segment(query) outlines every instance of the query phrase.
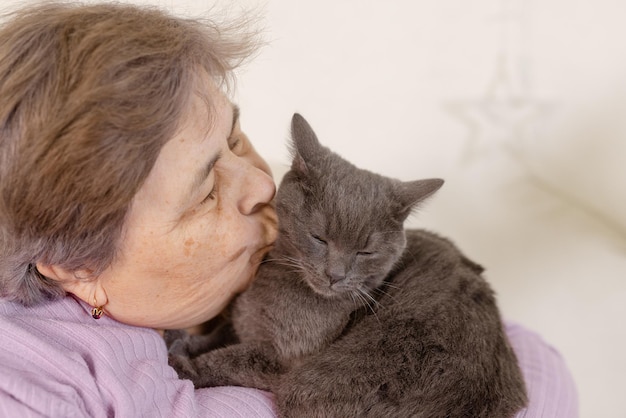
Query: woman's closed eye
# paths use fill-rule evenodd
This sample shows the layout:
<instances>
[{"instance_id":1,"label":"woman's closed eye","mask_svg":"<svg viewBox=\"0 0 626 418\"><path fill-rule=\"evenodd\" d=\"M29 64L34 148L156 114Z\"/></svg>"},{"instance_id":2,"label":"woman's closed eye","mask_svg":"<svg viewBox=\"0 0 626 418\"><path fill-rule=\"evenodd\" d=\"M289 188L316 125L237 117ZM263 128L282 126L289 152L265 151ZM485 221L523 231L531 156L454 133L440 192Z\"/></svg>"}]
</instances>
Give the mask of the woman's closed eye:
<instances>
[{"instance_id":1,"label":"woman's closed eye","mask_svg":"<svg viewBox=\"0 0 626 418\"><path fill-rule=\"evenodd\" d=\"M230 138L229 137L228 143L229 149L236 155L241 155L244 153L245 149L245 139L237 135Z\"/></svg>"},{"instance_id":2,"label":"woman's closed eye","mask_svg":"<svg viewBox=\"0 0 626 418\"><path fill-rule=\"evenodd\" d=\"M245 139L238 135L232 136L228 139L228 146L231 151L236 155L242 155L245 151ZM217 197L217 186L215 183L211 190L204 198L200 203L200 205L204 205L209 202L214 201Z\"/></svg>"},{"instance_id":3,"label":"woman's closed eye","mask_svg":"<svg viewBox=\"0 0 626 418\"><path fill-rule=\"evenodd\" d=\"M203 205L210 201L215 200L217 191L215 185L203 200L202 200L200 204Z\"/></svg>"},{"instance_id":4,"label":"woman's closed eye","mask_svg":"<svg viewBox=\"0 0 626 418\"><path fill-rule=\"evenodd\" d=\"M240 147L241 143L242 142L238 139L236 138L229 141L229 149L234 152L237 151L237 148Z\"/></svg>"}]
</instances>

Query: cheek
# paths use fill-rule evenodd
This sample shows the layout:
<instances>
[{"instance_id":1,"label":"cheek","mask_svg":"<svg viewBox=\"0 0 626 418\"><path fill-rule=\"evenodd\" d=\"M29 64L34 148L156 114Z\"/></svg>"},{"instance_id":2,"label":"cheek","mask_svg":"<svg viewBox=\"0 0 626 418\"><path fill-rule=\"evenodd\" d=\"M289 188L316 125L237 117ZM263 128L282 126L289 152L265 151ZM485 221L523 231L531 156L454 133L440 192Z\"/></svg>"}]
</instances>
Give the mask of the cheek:
<instances>
[{"instance_id":1,"label":"cheek","mask_svg":"<svg viewBox=\"0 0 626 418\"><path fill-rule=\"evenodd\" d=\"M224 234L219 233L210 225L204 224L199 227L191 231L185 231L183 237L176 245L186 263L196 265L203 265L205 269L209 265L213 265L217 260L221 260L225 258L231 250L229 243Z\"/></svg>"},{"instance_id":2,"label":"cheek","mask_svg":"<svg viewBox=\"0 0 626 418\"><path fill-rule=\"evenodd\" d=\"M182 256L186 262L193 265L200 270L208 273L212 270L219 270L239 257L247 249L247 243L251 241L250 231L245 228L245 223L237 222L237 216L223 215L217 218L201 222L192 230L186 230L181 241L182 245L180 249Z\"/></svg>"},{"instance_id":3,"label":"cheek","mask_svg":"<svg viewBox=\"0 0 626 418\"><path fill-rule=\"evenodd\" d=\"M363 259L359 259L358 256L356 260L355 260L353 269L354 273L360 276L366 276L374 274L378 274L382 271L386 270L386 266L382 266L381 263L377 263L371 260Z\"/></svg>"}]
</instances>

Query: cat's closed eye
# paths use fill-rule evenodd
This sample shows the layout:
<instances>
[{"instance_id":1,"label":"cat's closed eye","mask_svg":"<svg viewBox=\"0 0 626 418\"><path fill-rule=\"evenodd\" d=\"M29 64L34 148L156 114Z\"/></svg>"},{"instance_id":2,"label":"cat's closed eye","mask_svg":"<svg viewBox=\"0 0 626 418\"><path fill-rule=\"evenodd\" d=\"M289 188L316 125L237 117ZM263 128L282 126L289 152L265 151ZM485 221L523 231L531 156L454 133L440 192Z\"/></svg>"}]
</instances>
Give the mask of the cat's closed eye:
<instances>
[{"instance_id":1,"label":"cat's closed eye","mask_svg":"<svg viewBox=\"0 0 626 418\"><path fill-rule=\"evenodd\" d=\"M320 244L327 245L327 242L319 236L315 234L311 233L310 235L313 240Z\"/></svg>"},{"instance_id":2,"label":"cat's closed eye","mask_svg":"<svg viewBox=\"0 0 626 418\"><path fill-rule=\"evenodd\" d=\"M364 251L360 251L356 253L359 256L370 256L374 254L373 252Z\"/></svg>"}]
</instances>

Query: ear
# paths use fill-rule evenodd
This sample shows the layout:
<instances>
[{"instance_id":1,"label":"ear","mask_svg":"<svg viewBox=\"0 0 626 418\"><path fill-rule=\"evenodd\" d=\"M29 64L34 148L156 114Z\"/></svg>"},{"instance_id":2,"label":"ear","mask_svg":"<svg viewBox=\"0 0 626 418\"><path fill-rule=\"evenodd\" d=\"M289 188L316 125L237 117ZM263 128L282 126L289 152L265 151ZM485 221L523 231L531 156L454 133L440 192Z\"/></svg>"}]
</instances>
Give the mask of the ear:
<instances>
[{"instance_id":1,"label":"ear","mask_svg":"<svg viewBox=\"0 0 626 418\"><path fill-rule=\"evenodd\" d=\"M400 182L397 192L402 206L400 213L402 218L405 219L417 206L421 202L433 194L442 187L444 180L435 178L433 179L427 179L408 182Z\"/></svg>"},{"instance_id":2,"label":"ear","mask_svg":"<svg viewBox=\"0 0 626 418\"><path fill-rule=\"evenodd\" d=\"M53 280L57 281L66 292L71 293L78 297L86 303L95 307L96 303L100 307L107 304L108 299L105 291L97 277L93 277L93 271L87 270L71 271L57 265L50 265L37 262L36 267L41 274Z\"/></svg>"},{"instance_id":3,"label":"ear","mask_svg":"<svg viewBox=\"0 0 626 418\"><path fill-rule=\"evenodd\" d=\"M292 118L291 127L291 151L293 159L291 169L301 174L308 174L310 168L310 164L315 158L319 151L322 147L308 122L299 114L295 113Z\"/></svg>"}]
</instances>

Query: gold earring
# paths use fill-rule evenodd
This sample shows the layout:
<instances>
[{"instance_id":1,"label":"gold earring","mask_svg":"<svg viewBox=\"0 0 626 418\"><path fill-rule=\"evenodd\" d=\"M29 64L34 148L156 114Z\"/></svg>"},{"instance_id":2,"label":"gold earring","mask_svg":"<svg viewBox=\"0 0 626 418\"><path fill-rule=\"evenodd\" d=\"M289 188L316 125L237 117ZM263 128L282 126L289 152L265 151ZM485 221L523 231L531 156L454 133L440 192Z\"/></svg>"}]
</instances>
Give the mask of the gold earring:
<instances>
[{"instance_id":1,"label":"gold earring","mask_svg":"<svg viewBox=\"0 0 626 418\"><path fill-rule=\"evenodd\" d=\"M95 295L94 296L94 306L92 310L91 309L91 314L94 319L100 319L104 312L102 308L104 307L102 306L98 306L97 301Z\"/></svg>"}]
</instances>

